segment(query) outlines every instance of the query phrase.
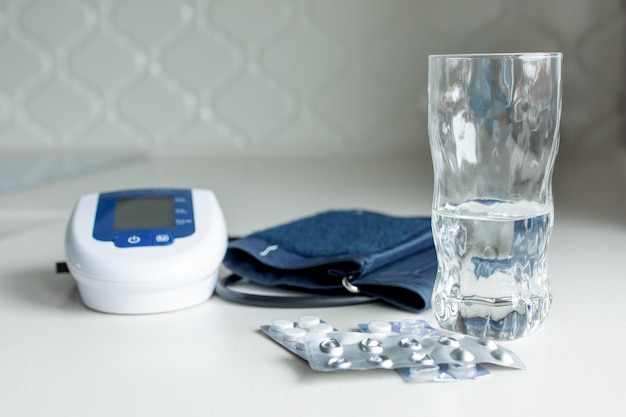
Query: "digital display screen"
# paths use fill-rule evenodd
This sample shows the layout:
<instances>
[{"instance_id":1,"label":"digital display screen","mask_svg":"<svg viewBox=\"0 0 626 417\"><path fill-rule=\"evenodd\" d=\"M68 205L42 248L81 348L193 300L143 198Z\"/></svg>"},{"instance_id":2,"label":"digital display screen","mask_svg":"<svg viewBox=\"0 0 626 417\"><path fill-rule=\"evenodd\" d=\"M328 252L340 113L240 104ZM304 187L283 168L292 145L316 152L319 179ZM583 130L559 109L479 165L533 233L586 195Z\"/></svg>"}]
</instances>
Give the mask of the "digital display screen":
<instances>
[{"instance_id":1,"label":"digital display screen","mask_svg":"<svg viewBox=\"0 0 626 417\"><path fill-rule=\"evenodd\" d=\"M113 226L115 230L170 228L175 228L175 209L173 196L151 196L149 197L142 197L122 198L115 200L115 213Z\"/></svg>"}]
</instances>

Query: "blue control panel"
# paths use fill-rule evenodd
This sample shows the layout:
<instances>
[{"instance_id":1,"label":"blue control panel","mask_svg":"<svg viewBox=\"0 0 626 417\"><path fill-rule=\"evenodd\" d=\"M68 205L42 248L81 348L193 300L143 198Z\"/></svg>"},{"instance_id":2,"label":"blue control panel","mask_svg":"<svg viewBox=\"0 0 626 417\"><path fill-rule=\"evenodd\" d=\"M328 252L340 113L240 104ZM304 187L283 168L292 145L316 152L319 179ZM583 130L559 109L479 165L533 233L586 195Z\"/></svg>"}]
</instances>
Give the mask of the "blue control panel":
<instances>
[{"instance_id":1,"label":"blue control panel","mask_svg":"<svg viewBox=\"0 0 626 417\"><path fill-rule=\"evenodd\" d=\"M172 244L175 239L192 235L195 231L192 195L190 189L144 189L120 191L100 194L97 207L93 232L93 238L102 241L111 241L118 247L123 248L145 246L160 246Z\"/></svg>"}]
</instances>

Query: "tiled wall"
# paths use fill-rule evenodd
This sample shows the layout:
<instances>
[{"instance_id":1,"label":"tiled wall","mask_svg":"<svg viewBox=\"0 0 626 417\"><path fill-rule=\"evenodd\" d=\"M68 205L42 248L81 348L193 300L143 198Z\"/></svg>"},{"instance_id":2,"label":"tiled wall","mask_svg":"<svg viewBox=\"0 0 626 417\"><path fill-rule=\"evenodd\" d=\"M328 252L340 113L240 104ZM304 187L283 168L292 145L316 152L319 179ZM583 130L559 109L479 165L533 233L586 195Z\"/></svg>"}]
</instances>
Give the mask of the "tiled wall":
<instances>
[{"instance_id":1,"label":"tiled wall","mask_svg":"<svg viewBox=\"0 0 626 417\"><path fill-rule=\"evenodd\" d=\"M433 53L541 51L564 52L564 110L562 120L562 151L601 148L623 141L620 126L626 113L619 100L624 90L626 5L619 0L89 0L0 0L0 152L25 151L81 151L122 150L169 154L220 155L304 155L332 153L383 153L427 152L426 111L427 55Z\"/></svg>"}]
</instances>

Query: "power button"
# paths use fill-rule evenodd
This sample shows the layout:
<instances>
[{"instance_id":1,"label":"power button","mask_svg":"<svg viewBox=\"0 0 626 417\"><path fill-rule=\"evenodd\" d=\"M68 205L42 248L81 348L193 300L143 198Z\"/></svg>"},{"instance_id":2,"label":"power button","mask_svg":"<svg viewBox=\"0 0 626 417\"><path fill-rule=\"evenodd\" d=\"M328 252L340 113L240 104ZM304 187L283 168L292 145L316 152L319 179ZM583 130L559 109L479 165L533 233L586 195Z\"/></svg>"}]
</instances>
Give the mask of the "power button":
<instances>
[{"instance_id":1,"label":"power button","mask_svg":"<svg viewBox=\"0 0 626 417\"><path fill-rule=\"evenodd\" d=\"M114 242L115 246L120 247L129 247L148 246L152 245L152 235L144 233L129 233L127 234L121 234L115 237Z\"/></svg>"},{"instance_id":2,"label":"power button","mask_svg":"<svg viewBox=\"0 0 626 417\"><path fill-rule=\"evenodd\" d=\"M137 245L141 242L141 238L140 237L136 235L131 235L133 236L128 237L127 242L131 245Z\"/></svg>"}]
</instances>

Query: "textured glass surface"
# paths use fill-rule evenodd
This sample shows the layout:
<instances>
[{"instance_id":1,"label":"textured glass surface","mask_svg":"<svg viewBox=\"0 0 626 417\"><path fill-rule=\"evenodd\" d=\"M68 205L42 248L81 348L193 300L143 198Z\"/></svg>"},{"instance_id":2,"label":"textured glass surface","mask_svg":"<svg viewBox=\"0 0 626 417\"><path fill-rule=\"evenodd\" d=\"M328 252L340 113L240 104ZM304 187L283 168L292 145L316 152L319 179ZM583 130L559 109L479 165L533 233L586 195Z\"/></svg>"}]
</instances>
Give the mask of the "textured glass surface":
<instances>
[{"instance_id":1,"label":"textured glass surface","mask_svg":"<svg viewBox=\"0 0 626 417\"><path fill-rule=\"evenodd\" d=\"M512 339L528 334L540 327L549 312L552 297L546 269L547 248L553 222L551 178L559 141L559 125L561 109L561 53L531 54L430 56L429 61L429 136L434 169L433 232L438 255L439 267L432 307L441 326L454 331L500 339Z\"/></svg>"}]
</instances>

